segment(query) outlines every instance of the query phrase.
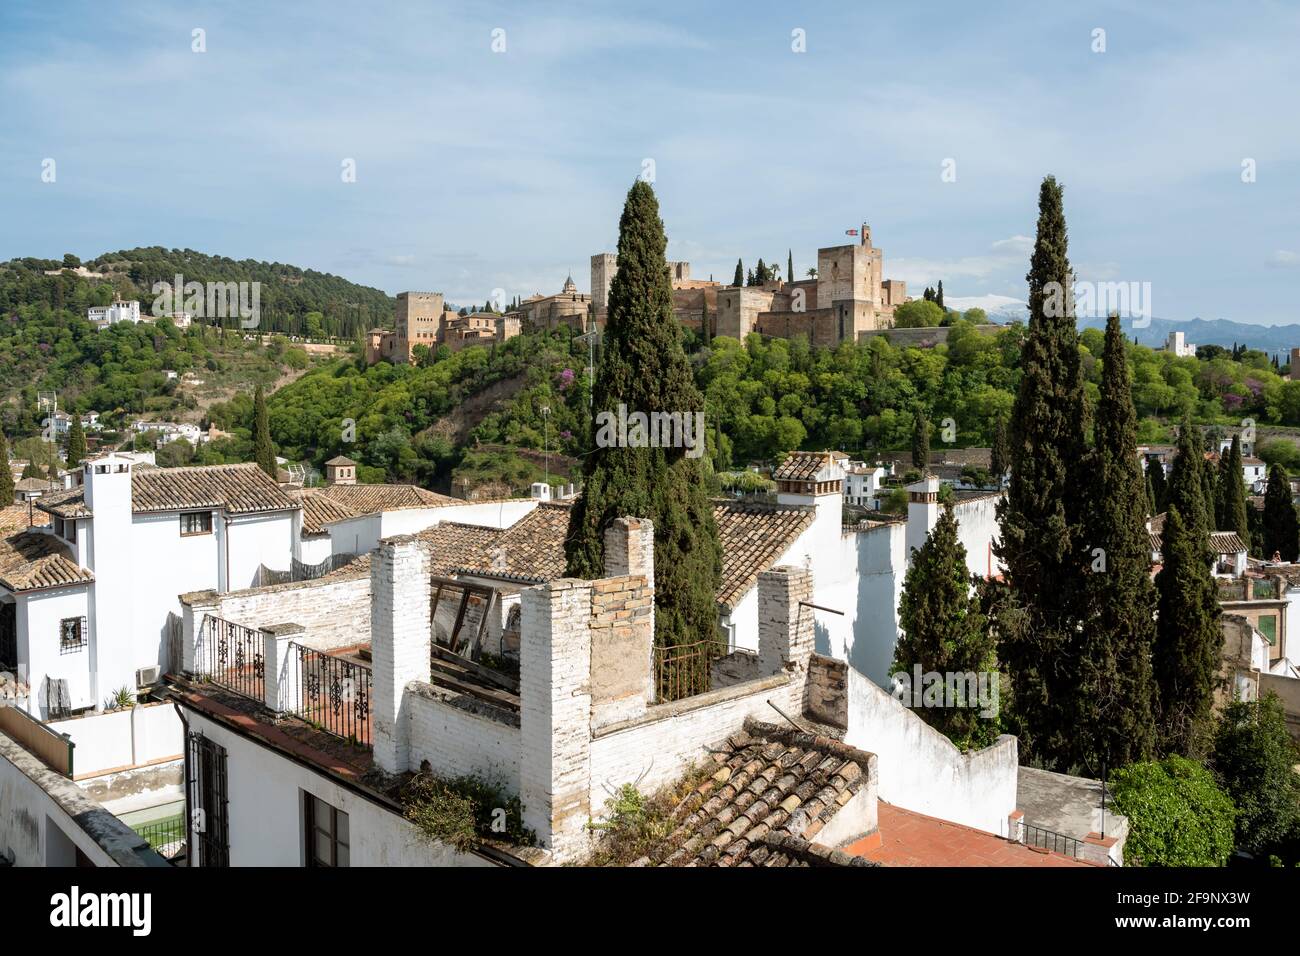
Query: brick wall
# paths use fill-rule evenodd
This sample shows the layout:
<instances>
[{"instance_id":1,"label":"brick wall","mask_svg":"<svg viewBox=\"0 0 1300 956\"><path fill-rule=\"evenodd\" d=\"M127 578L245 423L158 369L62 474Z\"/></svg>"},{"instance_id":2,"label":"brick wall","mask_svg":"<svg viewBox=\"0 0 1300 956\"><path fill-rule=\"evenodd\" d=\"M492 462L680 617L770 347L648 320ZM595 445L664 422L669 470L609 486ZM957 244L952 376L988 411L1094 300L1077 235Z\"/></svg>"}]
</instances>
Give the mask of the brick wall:
<instances>
[{"instance_id":1,"label":"brick wall","mask_svg":"<svg viewBox=\"0 0 1300 956\"><path fill-rule=\"evenodd\" d=\"M371 618L370 579L368 573L339 579L323 579L230 592L216 596L212 614L245 626L259 629L267 625L288 622L301 624L309 636L305 643L319 651L369 642Z\"/></svg>"},{"instance_id":2,"label":"brick wall","mask_svg":"<svg viewBox=\"0 0 1300 956\"><path fill-rule=\"evenodd\" d=\"M810 659L806 703L806 712L816 720L841 728L847 728L848 712L848 662L813 653Z\"/></svg>"},{"instance_id":3,"label":"brick wall","mask_svg":"<svg viewBox=\"0 0 1300 956\"><path fill-rule=\"evenodd\" d=\"M410 767L416 769L427 760L433 773L445 777L474 775L499 785L512 794L519 792L521 745L519 715L468 696L431 685L417 685L407 689L406 697L410 747Z\"/></svg>"}]
</instances>

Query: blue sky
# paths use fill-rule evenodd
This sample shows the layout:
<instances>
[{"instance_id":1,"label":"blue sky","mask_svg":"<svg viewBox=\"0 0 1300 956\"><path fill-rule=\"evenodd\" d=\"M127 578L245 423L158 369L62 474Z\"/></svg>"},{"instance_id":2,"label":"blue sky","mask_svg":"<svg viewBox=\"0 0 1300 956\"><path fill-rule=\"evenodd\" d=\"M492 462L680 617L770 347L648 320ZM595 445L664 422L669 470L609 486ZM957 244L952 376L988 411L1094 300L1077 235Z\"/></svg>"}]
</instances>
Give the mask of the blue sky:
<instances>
[{"instance_id":1,"label":"blue sky","mask_svg":"<svg viewBox=\"0 0 1300 956\"><path fill-rule=\"evenodd\" d=\"M1300 276L1300 126L1296 121L1300 8L1278 4L743 3L552 4L32 2L8 0L0 10L0 212L0 257L81 255L152 244L311 266L385 289L439 289L456 303L556 291L569 271L585 290L592 253L613 249L622 198L649 157L674 258L691 260L693 276L729 279L736 259L784 262L790 247L799 273L863 219L885 252L885 275L906 279L914 293L942 278L949 297L1022 296L1039 180L1052 172L1065 184L1072 258L1081 279L1150 282L1155 316L1277 323L1300 321L1295 292ZM193 29L206 30L207 53L191 52ZM55 183L40 180L46 157L58 163ZM357 182L341 182L341 163L356 161ZM806 53L791 51L794 29L806 31ZM1246 158L1256 161L1257 181L1241 182ZM506 52L491 51L494 29L505 30ZM940 179L945 159L955 160L956 182ZM1093 53L1095 28L1105 29L1106 51Z\"/></svg>"}]
</instances>

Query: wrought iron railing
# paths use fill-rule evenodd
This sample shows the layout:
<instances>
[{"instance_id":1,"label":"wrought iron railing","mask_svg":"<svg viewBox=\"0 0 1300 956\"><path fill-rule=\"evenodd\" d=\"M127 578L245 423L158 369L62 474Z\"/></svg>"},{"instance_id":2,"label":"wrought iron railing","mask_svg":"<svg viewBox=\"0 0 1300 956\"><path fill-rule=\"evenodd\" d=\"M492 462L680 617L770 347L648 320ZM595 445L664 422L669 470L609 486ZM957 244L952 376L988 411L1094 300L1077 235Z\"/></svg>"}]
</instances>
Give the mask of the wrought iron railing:
<instances>
[{"instance_id":1,"label":"wrought iron railing","mask_svg":"<svg viewBox=\"0 0 1300 956\"><path fill-rule=\"evenodd\" d=\"M1028 845L1071 857L1078 857L1082 845L1082 841L1056 832L1027 824L1021 824L1024 832L1023 842Z\"/></svg>"},{"instance_id":2,"label":"wrought iron railing","mask_svg":"<svg viewBox=\"0 0 1300 956\"><path fill-rule=\"evenodd\" d=\"M291 568L286 571L273 570L259 565L256 587L260 587L318 579L327 575L347 565L356 559L356 555L348 553L334 554L315 564L306 564L295 558L291 558Z\"/></svg>"},{"instance_id":3,"label":"wrought iron railing","mask_svg":"<svg viewBox=\"0 0 1300 956\"><path fill-rule=\"evenodd\" d=\"M711 688L712 661L728 653L726 645L720 642L709 640L680 645L654 647L654 672L656 700L662 702L682 699L706 692Z\"/></svg>"},{"instance_id":4,"label":"wrought iron railing","mask_svg":"<svg viewBox=\"0 0 1300 956\"><path fill-rule=\"evenodd\" d=\"M371 721L372 669L358 662L326 654L292 642L290 649L294 678L290 686L297 689L298 702L290 701L288 709L331 734L369 748L373 742Z\"/></svg>"},{"instance_id":5,"label":"wrought iron railing","mask_svg":"<svg viewBox=\"0 0 1300 956\"><path fill-rule=\"evenodd\" d=\"M133 826L133 830L147 841L152 848L159 850L164 848L177 849L179 844L183 843L186 838L186 831L184 814L165 819Z\"/></svg>"},{"instance_id":6,"label":"wrought iron railing","mask_svg":"<svg viewBox=\"0 0 1300 956\"><path fill-rule=\"evenodd\" d=\"M260 701L265 701L264 671L264 638L261 631L210 615L205 615L203 623L207 653L204 674L208 679L238 694Z\"/></svg>"}]
</instances>

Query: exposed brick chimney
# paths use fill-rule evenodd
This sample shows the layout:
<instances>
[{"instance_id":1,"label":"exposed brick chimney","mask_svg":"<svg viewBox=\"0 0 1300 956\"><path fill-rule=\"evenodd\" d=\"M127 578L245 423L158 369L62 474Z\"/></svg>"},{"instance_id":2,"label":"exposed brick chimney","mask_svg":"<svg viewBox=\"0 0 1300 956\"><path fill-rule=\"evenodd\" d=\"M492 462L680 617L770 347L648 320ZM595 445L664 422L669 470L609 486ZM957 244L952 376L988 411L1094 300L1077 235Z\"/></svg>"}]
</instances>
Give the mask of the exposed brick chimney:
<instances>
[{"instance_id":1,"label":"exposed brick chimney","mask_svg":"<svg viewBox=\"0 0 1300 956\"><path fill-rule=\"evenodd\" d=\"M431 675L430 565L428 551L414 536L404 535L383 540L373 555L371 565L371 641L373 690L372 705L374 760L379 769L398 774L409 769L409 726L404 704L404 690L411 681L429 682Z\"/></svg>"}]
</instances>

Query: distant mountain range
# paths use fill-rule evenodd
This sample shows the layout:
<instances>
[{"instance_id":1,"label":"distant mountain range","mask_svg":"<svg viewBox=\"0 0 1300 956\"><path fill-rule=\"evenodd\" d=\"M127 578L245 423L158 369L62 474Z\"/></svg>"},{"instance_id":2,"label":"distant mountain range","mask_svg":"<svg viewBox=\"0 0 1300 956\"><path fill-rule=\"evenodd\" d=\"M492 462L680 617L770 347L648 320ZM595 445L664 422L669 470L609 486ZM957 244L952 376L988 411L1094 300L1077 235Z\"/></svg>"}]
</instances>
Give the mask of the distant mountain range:
<instances>
[{"instance_id":1,"label":"distant mountain range","mask_svg":"<svg viewBox=\"0 0 1300 956\"><path fill-rule=\"evenodd\" d=\"M1145 327L1135 329L1131 319L1123 319L1123 328L1130 338L1136 337L1139 344L1154 348L1163 347L1171 331L1182 331L1187 342L1197 345L1217 345L1227 348L1243 344L1250 348L1289 356L1291 347L1300 347L1300 325L1278 325L1268 326L1243 323L1224 319L1206 320L1198 318L1190 320L1173 320L1153 317ZM963 310L979 307L985 310L992 322L1028 321L1027 303L1007 296L988 295L976 297L946 297L945 306ZM1105 318L1081 318L1078 323L1080 328L1105 328Z\"/></svg>"}]
</instances>

